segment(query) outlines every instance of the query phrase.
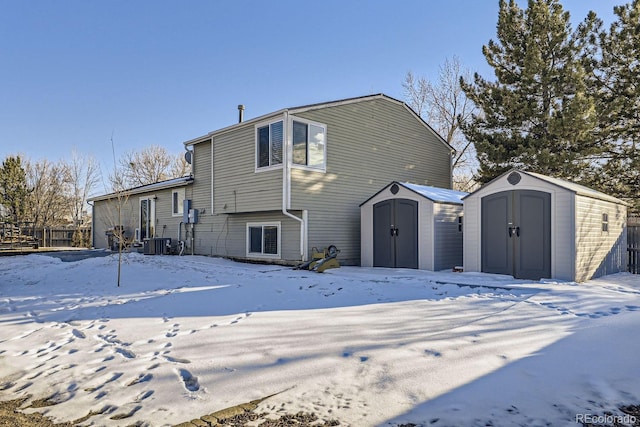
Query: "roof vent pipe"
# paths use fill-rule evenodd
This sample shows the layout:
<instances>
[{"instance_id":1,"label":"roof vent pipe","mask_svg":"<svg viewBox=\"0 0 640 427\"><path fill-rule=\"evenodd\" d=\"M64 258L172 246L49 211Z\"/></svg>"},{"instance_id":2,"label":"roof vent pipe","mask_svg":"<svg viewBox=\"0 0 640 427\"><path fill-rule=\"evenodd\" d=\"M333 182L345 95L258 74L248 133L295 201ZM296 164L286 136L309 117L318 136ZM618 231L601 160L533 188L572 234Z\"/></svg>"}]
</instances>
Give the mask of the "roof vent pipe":
<instances>
[{"instance_id":1,"label":"roof vent pipe","mask_svg":"<svg viewBox=\"0 0 640 427\"><path fill-rule=\"evenodd\" d=\"M238 106L239 115L238 122L239 123L243 122L243 115L245 107L244 105L241 104L239 105Z\"/></svg>"}]
</instances>

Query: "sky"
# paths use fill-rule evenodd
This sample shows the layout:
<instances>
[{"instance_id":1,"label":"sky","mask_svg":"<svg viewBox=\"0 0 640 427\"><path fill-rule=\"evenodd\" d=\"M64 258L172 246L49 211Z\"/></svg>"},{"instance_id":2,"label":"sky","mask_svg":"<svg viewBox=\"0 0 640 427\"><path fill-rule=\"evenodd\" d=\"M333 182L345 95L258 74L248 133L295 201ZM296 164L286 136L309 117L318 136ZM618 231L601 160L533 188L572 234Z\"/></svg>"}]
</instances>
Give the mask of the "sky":
<instances>
[{"instance_id":1,"label":"sky","mask_svg":"<svg viewBox=\"0 0 640 427\"><path fill-rule=\"evenodd\" d=\"M435 81L440 64L456 55L465 67L489 78L492 74L480 50L496 33L498 0L437 0L365 1L324 0L320 2L291 1L174 1L158 0L122 1L90 1L0 0L0 160L14 154L55 161L69 158L72 151L97 158L106 174L113 168L114 157L155 144L177 154L183 152L183 142L237 122L237 104L245 104L245 120L288 107L378 93L404 100L402 83L408 71ZM570 12L574 26L592 9L608 24L613 20L613 7L624 0L562 0L563 7Z\"/></svg>"}]
</instances>

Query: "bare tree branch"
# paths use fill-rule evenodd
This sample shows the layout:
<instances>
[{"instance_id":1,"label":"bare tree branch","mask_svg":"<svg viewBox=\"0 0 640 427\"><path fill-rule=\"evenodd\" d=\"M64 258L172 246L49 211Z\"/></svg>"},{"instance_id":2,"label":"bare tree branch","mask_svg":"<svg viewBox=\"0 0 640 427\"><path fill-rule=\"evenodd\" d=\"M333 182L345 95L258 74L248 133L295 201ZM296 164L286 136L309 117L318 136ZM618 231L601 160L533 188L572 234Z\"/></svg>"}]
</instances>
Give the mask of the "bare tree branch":
<instances>
[{"instance_id":1,"label":"bare tree branch","mask_svg":"<svg viewBox=\"0 0 640 427\"><path fill-rule=\"evenodd\" d=\"M460 124L468 121L476 109L473 103L467 98L460 85L460 78L470 79L470 72L462 67L460 60L455 56L451 59L447 59L439 68L438 81L434 84L423 77L416 78L412 72L408 72L402 85L404 89L407 104L436 130L456 151L452 164L452 168L454 188L465 191L471 191L477 186L472 177L478 166L473 142L466 139L460 130Z\"/></svg>"}]
</instances>

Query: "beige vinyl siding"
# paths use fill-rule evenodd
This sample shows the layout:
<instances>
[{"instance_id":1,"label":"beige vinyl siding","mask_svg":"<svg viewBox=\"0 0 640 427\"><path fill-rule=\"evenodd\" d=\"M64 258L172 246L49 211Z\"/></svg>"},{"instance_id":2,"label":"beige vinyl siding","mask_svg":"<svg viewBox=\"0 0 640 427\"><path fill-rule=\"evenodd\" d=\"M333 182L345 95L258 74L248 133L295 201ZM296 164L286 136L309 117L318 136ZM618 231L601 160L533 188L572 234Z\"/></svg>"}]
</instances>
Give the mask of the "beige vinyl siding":
<instances>
[{"instance_id":1,"label":"beige vinyl siding","mask_svg":"<svg viewBox=\"0 0 640 427\"><path fill-rule=\"evenodd\" d=\"M210 216L207 221L195 225L194 237L195 247L195 252L199 254L237 258L243 259L247 258L246 235L247 223L262 223L281 222L281 228L281 260L300 261L300 223L285 216L279 211L270 212L225 214ZM300 217L301 212L292 212Z\"/></svg>"},{"instance_id":2,"label":"beige vinyl siding","mask_svg":"<svg viewBox=\"0 0 640 427\"><path fill-rule=\"evenodd\" d=\"M211 176L212 172L211 153L211 141L207 141L193 146L193 175L194 179L190 196L192 201L192 208L205 211L198 213L206 215L211 213Z\"/></svg>"},{"instance_id":3,"label":"beige vinyl siding","mask_svg":"<svg viewBox=\"0 0 640 427\"><path fill-rule=\"evenodd\" d=\"M458 219L462 214L462 205L456 205L440 203L434 204L434 213L433 217L434 225L434 270L452 269L451 268L462 265L462 241L463 233L458 230Z\"/></svg>"},{"instance_id":4,"label":"beige vinyl siding","mask_svg":"<svg viewBox=\"0 0 640 427\"><path fill-rule=\"evenodd\" d=\"M576 280L580 281L626 270L626 208L622 205L594 199L582 196L576 196L576 215L577 219L575 239L576 249ZM602 231L602 213L608 214L608 231Z\"/></svg>"},{"instance_id":5,"label":"beige vinyl siding","mask_svg":"<svg viewBox=\"0 0 640 427\"><path fill-rule=\"evenodd\" d=\"M182 216L172 216L172 192L177 189L185 189L185 194L189 194L189 186L173 188L165 189L144 193L136 194L123 198L119 203L117 199L102 200L94 202L95 229L94 234L94 248L107 248L107 241L105 234L106 230L118 224L118 206L120 202L122 207L121 223L125 228L125 236L129 239L133 239L135 231L139 226L139 220L140 198L155 198L155 214L154 235L148 237L168 237L172 239L172 243L177 243L179 235L179 225L182 220Z\"/></svg>"},{"instance_id":6,"label":"beige vinyl siding","mask_svg":"<svg viewBox=\"0 0 640 427\"><path fill-rule=\"evenodd\" d=\"M172 194L175 189L167 189L152 193L148 197L158 197L155 201L156 216L155 231L154 237L172 238L172 244L177 244L180 224L183 220L182 215L178 216L173 216L172 209ZM185 197L187 193L185 190Z\"/></svg>"},{"instance_id":7,"label":"beige vinyl siding","mask_svg":"<svg viewBox=\"0 0 640 427\"><path fill-rule=\"evenodd\" d=\"M252 123L241 127L232 132L225 133L214 138L214 211L218 214L227 214L245 212L280 210L282 206L282 179L283 171L281 167L274 169L256 172L256 150L255 127Z\"/></svg>"},{"instance_id":8,"label":"beige vinyl siding","mask_svg":"<svg viewBox=\"0 0 640 427\"><path fill-rule=\"evenodd\" d=\"M388 99L380 98L299 113L293 116L298 117L327 125L327 173L292 168L291 187L291 205L293 209L305 209L309 211L309 247L333 244L340 248L339 260L345 264L358 264L360 259L360 204L391 181L403 181L446 188L450 188L450 150L433 132L428 129L404 106Z\"/></svg>"},{"instance_id":9,"label":"beige vinyl siding","mask_svg":"<svg viewBox=\"0 0 640 427\"><path fill-rule=\"evenodd\" d=\"M93 209L93 222L94 228L93 233L94 237L93 244L94 247L100 249L108 248L105 231L120 224L125 226L125 236L133 236L135 230L138 226L139 219L138 206L135 207L131 200L123 198L121 202L121 221L119 222L118 208L119 204L117 199L95 201ZM136 199L136 205L138 200Z\"/></svg>"}]
</instances>

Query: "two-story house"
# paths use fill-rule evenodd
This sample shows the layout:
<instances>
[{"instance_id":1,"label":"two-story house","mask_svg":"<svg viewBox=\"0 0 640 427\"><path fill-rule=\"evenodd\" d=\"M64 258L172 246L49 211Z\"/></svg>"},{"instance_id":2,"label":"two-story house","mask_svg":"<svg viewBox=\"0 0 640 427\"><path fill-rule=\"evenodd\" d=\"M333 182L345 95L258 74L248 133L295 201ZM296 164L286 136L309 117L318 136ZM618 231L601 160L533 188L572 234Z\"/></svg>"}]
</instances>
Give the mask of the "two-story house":
<instances>
[{"instance_id":1,"label":"two-story house","mask_svg":"<svg viewBox=\"0 0 640 427\"><path fill-rule=\"evenodd\" d=\"M246 258L278 260L292 262L306 260L312 247L322 248L333 244L340 250L339 259L346 264L358 264L360 259L360 204L383 186L394 180L451 188L451 147L404 103L382 94L284 109L230 126L185 142L185 146L193 152L192 207L200 211L198 222L194 227L194 253Z\"/></svg>"},{"instance_id":2,"label":"two-story house","mask_svg":"<svg viewBox=\"0 0 640 427\"><path fill-rule=\"evenodd\" d=\"M284 109L223 128L185 142L185 148L191 152L193 181L179 183L180 196L190 201L190 208L197 212L197 222L170 226L158 223L153 227L156 237L160 230L179 230L189 253L291 263L308 259L311 249L334 245L340 250L339 259L342 264L360 264L360 204L391 181L400 181L446 188L451 188L451 158L453 149L406 104L383 94L373 95ZM168 187L166 211L177 210ZM152 200L143 188L137 190L145 200ZM183 218L165 217L183 223ZM144 211L134 207L131 211Z\"/></svg>"}]
</instances>

